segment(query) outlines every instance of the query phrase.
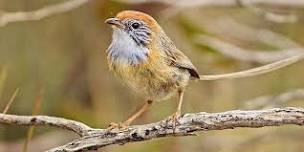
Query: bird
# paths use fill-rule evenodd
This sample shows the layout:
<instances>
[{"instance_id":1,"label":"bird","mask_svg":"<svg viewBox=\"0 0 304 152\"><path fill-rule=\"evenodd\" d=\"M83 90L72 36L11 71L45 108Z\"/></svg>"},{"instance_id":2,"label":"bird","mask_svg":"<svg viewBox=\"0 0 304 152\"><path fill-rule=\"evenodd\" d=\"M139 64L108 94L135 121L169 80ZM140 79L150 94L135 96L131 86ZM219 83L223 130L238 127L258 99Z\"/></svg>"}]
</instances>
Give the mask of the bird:
<instances>
[{"instance_id":1,"label":"bird","mask_svg":"<svg viewBox=\"0 0 304 152\"><path fill-rule=\"evenodd\" d=\"M176 111L171 117L174 123L176 123L181 114L181 110L183 101L183 95L190 80L195 80L200 78L196 67L192 63L188 57L176 47L171 39L167 35L162 28L152 16L142 12L130 10L120 11L114 18L108 18L105 22L113 28L112 41L106 52L109 68L118 77L129 87L145 99L144 105L134 114L122 123L118 124L113 123L109 126L122 127L129 126L134 120L140 116L156 101L162 101L168 99L174 95L178 95L178 105Z\"/></svg>"},{"instance_id":2,"label":"bird","mask_svg":"<svg viewBox=\"0 0 304 152\"><path fill-rule=\"evenodd\" d=\"M121 123L110 123L109 129L118 128L123 128L127 127L136 119L146 112L154 102L166 100L173 96L178 96L177 106L175 112L167 119L172 121L173 127L177 124L181 114L184 93L190 81L194 80L211 80L232 79L248 77L267 73L281 68L301 60L304 58L304 54L294 56L284 59L262 66L243 71L225 74L213 75L199 75L198 70L187 56L175 46L174 42L170 39L162 28L153 17L143 12L132 10L125 10L120 12L114 17L106 19L105 22L111 26L113 30L112 35L112 40L106 52L109 69L127 85L139 95L143 97L145 101L141 108L137 112L132 115L125 121Z\"/></svg>"}]
</instances>

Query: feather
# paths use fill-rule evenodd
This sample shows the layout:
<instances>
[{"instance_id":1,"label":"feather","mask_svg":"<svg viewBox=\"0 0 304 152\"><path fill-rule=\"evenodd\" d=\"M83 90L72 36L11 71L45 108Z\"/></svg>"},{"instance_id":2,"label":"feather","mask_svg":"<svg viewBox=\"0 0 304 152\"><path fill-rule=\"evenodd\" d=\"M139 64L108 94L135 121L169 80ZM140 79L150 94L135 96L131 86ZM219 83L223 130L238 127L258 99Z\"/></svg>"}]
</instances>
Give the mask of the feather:
<instances>
[{"instance_id":1,"label":"feather","mask_svg":"<svg viewBox=\"0 0 304 152\"><path fill-rule=\"evenodd\" d=\"M190 74L190 75L192 78L196 78L198 79L200 78L196 68L191 62L188 58L187 56L186 56L180 51L176 49L177 50L172 51L172 53L170 53L174 56L172 58L171 56L171 61L173 66L178 67L178 68L187 70Z\"/></svg>"},{"instance_id":2,"label":"feather","mask_svg":"<svg viewBox=\"0 0 304 152\"><path fill-rule=\"evenodd\" d=\"M192 78L198 79L200 78L196 68L192 63L188 57L182 52L176 48L176 47L172 41L163 31L160 32L159 40L161 40L158 43L159 48L162 48L162 50L165 54L163 56L169 65L182 69L187 70Z\"/></svg>"}]
</instances>

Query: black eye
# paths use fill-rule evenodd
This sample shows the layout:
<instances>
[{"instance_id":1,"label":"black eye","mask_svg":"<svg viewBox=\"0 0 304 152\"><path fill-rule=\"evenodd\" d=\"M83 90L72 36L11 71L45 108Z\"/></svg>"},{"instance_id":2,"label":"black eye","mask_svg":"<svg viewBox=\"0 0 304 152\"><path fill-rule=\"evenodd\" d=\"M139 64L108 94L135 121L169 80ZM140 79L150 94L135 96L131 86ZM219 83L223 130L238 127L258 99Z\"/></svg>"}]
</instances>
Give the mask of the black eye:
<instances>
[{"instance_id":1,"label":"black eye","mask_svg":"<svg viewBox=\"0 0 304 152\"><path fill-rule=\"evenodd\" d=\"M138 23L133 23L131 26L135 29L136 29L141 25Z\"/></svg>"}]
</instances>

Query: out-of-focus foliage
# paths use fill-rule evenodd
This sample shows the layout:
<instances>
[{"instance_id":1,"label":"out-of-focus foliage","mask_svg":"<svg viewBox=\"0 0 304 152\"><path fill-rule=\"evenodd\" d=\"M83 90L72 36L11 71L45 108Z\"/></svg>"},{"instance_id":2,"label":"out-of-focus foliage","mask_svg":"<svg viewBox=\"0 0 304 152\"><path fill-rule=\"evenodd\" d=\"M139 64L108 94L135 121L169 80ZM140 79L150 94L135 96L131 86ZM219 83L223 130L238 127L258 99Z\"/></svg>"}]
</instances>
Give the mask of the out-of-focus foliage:
<instances>
[{"instance_id":1,"label":"out-of-focus foliage","mask_svg":"<svg viewBox=\"0 0 304 152\"><path fill-rule=\"evenodd\" d=\"M180 49L188 55L202 74L221 73L231 72L254 67L260 64L242 62L221 55L207 46L197 44L194 39L197 34L203 34L214 35L248 48L273 49L273 46L266 46L253 41L235 39L212 33L206 27L211 26L215 22L226 17L232 18L241 23L257 28L264 28L279 32L304 45L304 27L303 11L299 10L287 9L298 15L299 19L296 23L274 23L266 20L245 8L206 8L196 7L183 10L171 9L164 5L158 4L134 5L98 0L90 2L75 10L36 21L12 23L4 27L0 27L0 111L6 105L16 88L20 88L19 93L8 113L30 115L36 99L41 95L41 107L40 114L70 118L84 122L91 126L105 128L111 121L118 122L124 120L143 103L143 99L137 96L126 87L108 71L105 53L111 38L111 30L103 21L108 17L114 16L118 12L125 9L132 9L141 10L152 14ZM196 137L168 138L107 148L106 151L141 152L139 151L160 152L204 151L213 152L231 152L238 151L249 152L270 151L283 152L287 151L300 152L304 148L302 142L304 138L303 127L289 127L254 129L245 129L205 132ZM228 80L209 82L192 82L185 96L184 112L196 112L200 111L213 112L244 108L243 101L263 95L278 94L285 91L304 87L304 62L280 70L260 76L235 80ZM40 151L64 143L68 140L74 138L72 134L63 133L55 129L37 128L29 145L29 151ZM0 151L20 151L26 136L27 127L4 126L0 124ZM32 0L0 0L0 11L27 11L36 9L62 1ZM156 103L145 116L134 123L139 124L153 122L165 118L174 111L176 104L176 98L164 102ZM287 103L282 106L303 106L303 99ZM235 34L239 34L236 29Z\"/></svg>"}]
</instances>

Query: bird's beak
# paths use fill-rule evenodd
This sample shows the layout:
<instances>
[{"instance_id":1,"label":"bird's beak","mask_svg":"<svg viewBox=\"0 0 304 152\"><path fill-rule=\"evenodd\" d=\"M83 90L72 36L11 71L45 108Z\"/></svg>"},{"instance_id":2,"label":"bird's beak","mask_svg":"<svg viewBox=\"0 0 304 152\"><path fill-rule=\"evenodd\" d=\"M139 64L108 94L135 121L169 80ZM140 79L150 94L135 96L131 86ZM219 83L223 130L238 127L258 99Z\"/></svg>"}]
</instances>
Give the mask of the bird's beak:
<instances>
[{"instance_id":1,"label":"bird's beak","mask_svg":"<svg viewBox=\"0 0 304 152\"><path fill-rule=\"evenodd\" d=\"M106 23L110 25L112 25L118 28L124 28L124 24L122 23L120 19L114 18L109 18L105 20L105 24Z\"/></svg>"}]
</instances>

